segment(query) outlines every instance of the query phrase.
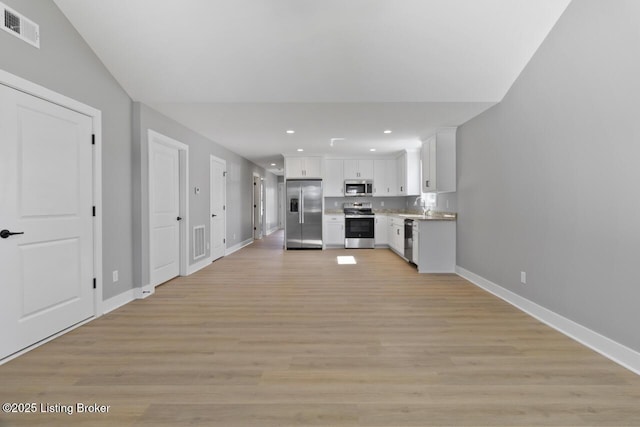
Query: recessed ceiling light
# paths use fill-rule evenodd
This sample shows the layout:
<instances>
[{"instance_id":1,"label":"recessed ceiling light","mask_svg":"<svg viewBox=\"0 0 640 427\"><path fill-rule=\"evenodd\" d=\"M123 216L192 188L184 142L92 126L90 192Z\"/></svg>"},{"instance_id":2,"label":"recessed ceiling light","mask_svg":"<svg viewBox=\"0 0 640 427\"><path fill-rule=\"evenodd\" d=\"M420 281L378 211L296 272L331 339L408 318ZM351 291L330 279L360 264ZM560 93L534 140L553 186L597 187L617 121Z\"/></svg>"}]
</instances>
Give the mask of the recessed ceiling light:
<instances>
[{"instance_id":1,"label":"recessed ceiling light","mask_svg":"<svg viewBox=\"0 0 640 427\"><path fill-rule=\"evenodd\" d=\"M269 165L273 166L276 166L276 163L272 163Z\"/></svg>"},{"instance_id":2,"label":"recessed ceiling light","mask_svg":"<svg viewBox=\"0 0 640 427\"><path fill-rule=\"evenodd\" d=\"M298 148L297 151L300 152L304 151L304 149L300 148Z\"/></svg>"},{"instance_id":3,"label":"recessed ceiling light","mask_svg":"<svg viewBox=\"0 0 640 427\"><path fill-rule=\"evenodd\" d=\"M384 130L385 135L386 134L388 134L392 133L392 131L388 129L386 130Z\"/></svg>"},{"instance_id":4,"label":"recessed ceiling light","mask_svg":"<svg viewBox=\"0 0 640 427\"><path fill-rule=\"evenodd\" d=\"M287 130L286 133L289 134L293 134L296 132L293 130Z\"/></svg>"},{"instance_id":5,"label":"recessed ceiling light","mask_svg":"<svg viewBox=\"0 0 640 427\"><path fill-rule=\"evenodd\" d=\"M377 150L375 148L371 148L370 150L371 152L375 152Z\"/></svg>"}]
</instances>

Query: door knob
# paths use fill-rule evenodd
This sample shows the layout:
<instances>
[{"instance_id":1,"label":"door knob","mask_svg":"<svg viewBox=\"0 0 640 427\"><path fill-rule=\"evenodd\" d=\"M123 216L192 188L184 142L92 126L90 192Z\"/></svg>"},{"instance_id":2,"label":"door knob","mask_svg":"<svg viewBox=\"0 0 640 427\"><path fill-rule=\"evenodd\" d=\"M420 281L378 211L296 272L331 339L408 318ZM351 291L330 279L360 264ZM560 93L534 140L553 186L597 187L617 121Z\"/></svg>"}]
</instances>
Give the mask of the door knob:
<instances>
[{"instance_id":1,"label":"door knob","mask_svg":"<svg viewBox=\"0 0 640 427\"><path fill-rule=\"evenodd\" d=\"M217 215L216 214L212 214L212 217L216 217Z\"/></svg>"},{"instance_id":2,"label":"door knob","mask_svg":"<svg viewBox=\"0 0 640 427\"><path fill-rule=\"evenodd\" d=\"M20 235L25 233L23 232L12 232L6 229L4 229L0 231L0 237L4 239L8 238L9 236L16 235Z\"/></svg>"},{"instance_id":3,"label":"door knob","mask_svg":"<svg viewBox=\"0 0 640 427\"><path fill-rule=\"evenodd\" d=\"M180 221L182 218L178 216L177 219L177 221Z\"/></svg>"}]
</instances>

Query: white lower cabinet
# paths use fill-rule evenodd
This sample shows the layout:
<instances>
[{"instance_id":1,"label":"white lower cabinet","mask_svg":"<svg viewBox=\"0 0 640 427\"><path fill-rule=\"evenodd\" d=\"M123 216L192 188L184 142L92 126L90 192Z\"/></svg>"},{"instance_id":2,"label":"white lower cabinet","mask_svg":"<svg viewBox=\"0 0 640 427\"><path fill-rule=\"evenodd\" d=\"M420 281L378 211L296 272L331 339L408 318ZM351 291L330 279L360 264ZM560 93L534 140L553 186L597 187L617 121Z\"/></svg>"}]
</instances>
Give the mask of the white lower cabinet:
<instances>
[{"instance_id":1,"label":"white lower cabinet","mask_svg":"<svg viewBox=\"0 0 640 427\"><path fill-rule=\"evenodd\" d=\"M344 247L345 241L344 219L344 215L325 215L324 218L323 231L324 229L324 246L337 246Z\"/></svg>"},{"instance_id":2,"label":"white lower cabinet","mask_svg":"<svg viewBox=\"0 0 640 427\"><path fill-rule=\"evenodd\" d=\"M388 216L380 214L375 214L375 226L374 230L375 244L376 246L383 245L388 245L389 242L388 237L389 233L388 228Z\"/></svg>"},{"instance_id":3,"label":"white lower cabinet","mask_svg":"<svg viewBox=\"0 0 640 427\"><path fill-rule=\"evenodd\" d=\"M456 265L456 221L419 221L418 256L418 260L417 264L419 273L454 273Z\"/></svg>"},{"instance_id":4,"label":"white lower cabinet","mask_svg":"<svg viewBox=\"0 0 640 427\"><path fill-rule=\"evenodd\" d=\"M413 230L413 252L411 261L416 264L419 273L455 273L456 261L456 221L428 220L415 220ZM400 256L404 256L404 218L393 215L387 215L388 246Z\"/></svg>"},{"instance_id":5,"label":"white lower cabinet","mask_svg":"<svg viewBox=\"0 0 640 427\"><path fill-rule=\"evenodd\" d=\"M391 228L391 234L389 237L389 244L391 248L399 254L404 255L404 219L393 217L389 219L392 225Z\"/></svg>"}]
</instances>

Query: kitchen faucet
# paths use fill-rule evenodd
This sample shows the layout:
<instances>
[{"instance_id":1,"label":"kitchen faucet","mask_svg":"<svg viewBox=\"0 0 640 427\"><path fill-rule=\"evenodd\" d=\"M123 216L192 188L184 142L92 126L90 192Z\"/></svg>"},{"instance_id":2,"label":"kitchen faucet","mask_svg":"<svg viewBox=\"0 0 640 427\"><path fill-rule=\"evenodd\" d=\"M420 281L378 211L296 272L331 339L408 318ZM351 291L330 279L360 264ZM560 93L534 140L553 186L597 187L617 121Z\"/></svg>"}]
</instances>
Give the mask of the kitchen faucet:
<instances>
[{"instance_id":1,"label":"kitchen faucet","mask_svg":"<svg viewBox=\"0 0 640 427\"><path fill-rule=\"evenodd\" d=\"M427 209L426 202L426 201L422 195L419 196L415 198L413 205L416 206L418 206L418 200L422 201L421 202L419 206L422 206L423 216L426 216L430 209Z\"/></svg>"}]
</instances>

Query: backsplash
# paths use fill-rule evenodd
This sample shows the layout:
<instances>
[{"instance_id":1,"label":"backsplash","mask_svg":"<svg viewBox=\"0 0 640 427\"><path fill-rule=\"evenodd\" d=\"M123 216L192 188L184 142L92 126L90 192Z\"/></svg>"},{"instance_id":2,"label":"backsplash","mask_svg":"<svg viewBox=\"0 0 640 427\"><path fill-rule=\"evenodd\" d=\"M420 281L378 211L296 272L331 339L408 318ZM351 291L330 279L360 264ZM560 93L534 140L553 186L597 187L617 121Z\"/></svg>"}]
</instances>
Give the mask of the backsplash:
<instances>
[{"instance_id":1,"label":"backsplash","mask_svg":"<svg viewBox=\"0 0 640 427\"><path fill-rule=\"evenodd\" d=\"M405 197L325 197L325 209L334 210L341 210L344 202L370 202L374 210L378 209L401 210L414 211L422 214L422 208L420 202L414 205L417 196L409 196ZM435 203L431 202L429 193L424 195L427 201L427 205L431 210L447 212L457 212L457 193L436 194Z\"/></svg>"}]
</instances>

